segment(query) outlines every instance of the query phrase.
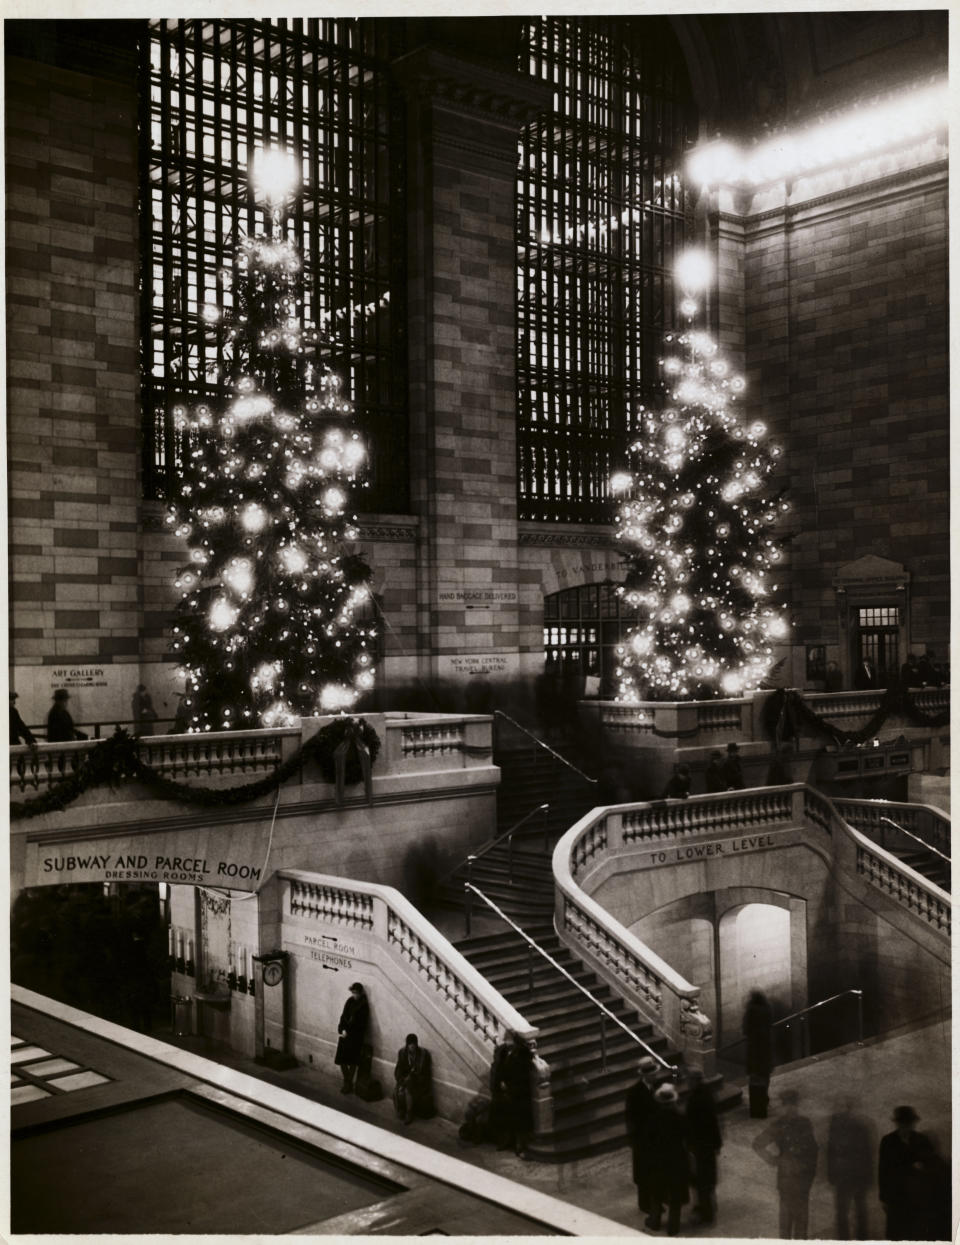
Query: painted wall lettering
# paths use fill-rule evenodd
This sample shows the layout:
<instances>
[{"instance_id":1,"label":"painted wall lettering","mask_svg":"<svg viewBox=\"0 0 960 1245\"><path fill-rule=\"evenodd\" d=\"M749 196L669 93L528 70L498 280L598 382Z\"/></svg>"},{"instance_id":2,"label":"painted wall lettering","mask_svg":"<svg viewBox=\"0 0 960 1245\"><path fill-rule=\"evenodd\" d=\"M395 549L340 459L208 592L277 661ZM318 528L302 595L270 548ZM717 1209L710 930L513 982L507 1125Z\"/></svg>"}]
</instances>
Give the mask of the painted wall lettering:
<instances>
[{"instance_id":1,"label":"painted wall lettering","mask_svg":"<svg viewBox=\"0 0 960 1245\"><path fill-rule=\"evenodd\" d=\"M759 850L774 846L774 837L770 834L743 836L735 839L677 846L650 853L649 864L656 865L682 863Z\"/></svg>"}]
</instances>

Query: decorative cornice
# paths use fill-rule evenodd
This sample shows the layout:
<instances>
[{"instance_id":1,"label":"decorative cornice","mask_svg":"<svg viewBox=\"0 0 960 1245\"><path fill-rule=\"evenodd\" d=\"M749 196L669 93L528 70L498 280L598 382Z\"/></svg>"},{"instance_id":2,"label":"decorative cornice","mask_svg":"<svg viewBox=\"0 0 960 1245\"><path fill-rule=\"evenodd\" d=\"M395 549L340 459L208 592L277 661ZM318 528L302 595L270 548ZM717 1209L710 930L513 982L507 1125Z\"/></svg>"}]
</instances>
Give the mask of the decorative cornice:
<instances>
[{"instance_id":1,"label":"decorative cornice","mask_svg":"<svg viewBox=\"0 0 960 1245\"><path fill-rule=\"evenodd\" d=\"M510 122L517 126L528 123L552 106L552 90L547 84L534 81L529 76L504 70L425 45L393 62L392 68L395 79L409 100L440 100L464 112Z\"/></svg>"},{"instance_id":2,"label":"decorative cornice","mask_svg":"<svg viewBox=\"0 0 960 1245\"><path fill-rule=\"evenodd\" d=\"M357 525L360 540L401 543L416 542L418 535L418 527L416 523L407 526L399 524L395 525L362 522Z\"/></svg>"},{"instance_id":3,"label":"decorative cornice","mask_svg":"<svg viewBox=\"0 0 960 1245\"><path fill-rule=\"evenodd\" d=\"M574 549L617 549L617 543L613 532L608 528L598 528L595 532L573 531L560 527L552 529L541 528L535 529L521 527L518 534L518 542L519 546L538 547L564 547Z\"/></svg>"}]
</instances>

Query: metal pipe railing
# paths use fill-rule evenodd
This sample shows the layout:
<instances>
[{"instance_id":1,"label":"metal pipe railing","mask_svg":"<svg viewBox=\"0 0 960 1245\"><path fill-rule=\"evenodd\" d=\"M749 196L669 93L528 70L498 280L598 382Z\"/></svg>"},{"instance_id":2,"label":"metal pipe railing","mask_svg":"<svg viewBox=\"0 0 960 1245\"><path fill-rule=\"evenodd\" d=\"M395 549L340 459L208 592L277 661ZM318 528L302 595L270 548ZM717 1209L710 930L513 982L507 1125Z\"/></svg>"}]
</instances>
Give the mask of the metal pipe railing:
<instances>
[{"instance_id":1,"label":"metal pipe railing","mask_svg":"<svg viewBox=\"0 0 960 1245\"><path fill-rule=\"evenodd\" d=\"M576 773L587 782L596 785L598 780L587 775L570 761L541 740L528 729L501 710L494 710L494 717L501 717L523 733L534 743L539 747L549 753L556 759Z\"/></svg>"},{"instance_id":2,"label":"metal pipe railing","mask_svg":"<svg viewBox=\"0 0 960 1245\"><path fill-rule=\"evenodd\" d=\"M539 953L549 964L572 984L577 990L588 998L600 1011L600 1033L602 1068L606 1072L606 1020L611 1020L635 1042L639 1045L675 1078L679 1078L678 1066L670 1064L627 1026L588 990L574 979L570 973L566 970L480 890L468 882L464 885L466 890L475 894L518 934L524 939L530 950ZM530 978L531 994L533 985L532 961L531 959Z\"/></svg>"},{"instance_id":3,"label":"metal pipe railing","mask_svg":"<svg viewBox=\"0 0 960 1245\"><path fill-rule=\"evenodd\" d=\"M927 842L914 833L885 816L881 816L879 820L886 823L915 841L924 849L938 856L949 864L952 864L951 857Z\"/></svg>"},{"instance_id":4,"label":"metal pipe railing","mask_svg":"<svg viewBox=\"0 0 960 1245\"><path fill-rule=\"evenodd\" d=\"M858 1007L858 1043L863 1044L863 991L858 988L850 988L817 1002L774 1022L771 1028L777 1028L781 1026L789 1027L791 1022L798 1019L802 1022L810 1012L849 995L857 995ZM718 1056L746 1042L746 1037L740 1037L735 1041L723 1047L717 1051Z\"/></svg>"},{"instance_id":5,"label":"metal pipe railing","mask_svg":"<svg viewBox=\"0 0 960 1245\"><path fill-rule=\"evenodd\" d=\"M472 881L472 868L474 863L494 847L500 845L506 838L508 847L508 881L513 884L513 833L538 813L544 813L544 853L549 851L547 814L551 805L544 803L532 810L502 834L491 840L478 851L469 855L465 860L468 884ZM472 901L468 892L465 908L465 936L469 937L471 933ZM442 882L452 877L462 866L461 863L443 877Z\"/></svg>"}]
</instances>

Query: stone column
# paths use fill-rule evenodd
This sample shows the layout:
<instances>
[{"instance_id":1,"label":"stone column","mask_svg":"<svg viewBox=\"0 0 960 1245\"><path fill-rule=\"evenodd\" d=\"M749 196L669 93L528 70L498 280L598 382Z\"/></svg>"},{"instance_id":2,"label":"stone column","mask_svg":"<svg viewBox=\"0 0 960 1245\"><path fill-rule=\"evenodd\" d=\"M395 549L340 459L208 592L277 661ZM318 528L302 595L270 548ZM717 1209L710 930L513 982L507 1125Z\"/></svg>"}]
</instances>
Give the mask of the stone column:
<instances>
[{"instance_id":1,"label":"stone column","mask_svg":"<svg viewBox=\"0 0 960 1245\"><path fill-rule=\"evenodd\" d=\"M475 674L493 680L512 677L518 666L518 567L516 493L516 250L515 235L517 144L521 127L551 103L550 89L521 75L480 64L425 46L394 62L395 75L407 98L408 270L412 500L421 520L417 589L420 676L464 681Z\"/></svg>"}]
</instances>

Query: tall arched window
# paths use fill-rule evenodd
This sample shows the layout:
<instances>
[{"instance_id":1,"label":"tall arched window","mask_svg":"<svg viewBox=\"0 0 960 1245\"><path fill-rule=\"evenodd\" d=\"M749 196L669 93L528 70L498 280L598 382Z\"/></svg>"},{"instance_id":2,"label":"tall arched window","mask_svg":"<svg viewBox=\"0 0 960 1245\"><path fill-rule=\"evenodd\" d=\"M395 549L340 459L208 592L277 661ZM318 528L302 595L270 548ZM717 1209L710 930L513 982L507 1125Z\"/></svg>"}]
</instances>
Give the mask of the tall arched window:
<instances>
[{"instance_id":1,"label":"tall arched window","mask_svg":"<svg viewBox=\"0 0 960 1245\"><path fill-rule=\"evenodd\" d=\"M358 19L293 19L269 21L161 20L151 22L144 48L142 199L144 227L143 270L144 481L148 496L170 497L179 490L184 451L169 411L174 401L216 396L224 346L203 308L231 305L226 279L238 236L265 230L264 216L246 187L248 157L260 146L283 145L302 163L302 193L295 210L295 229L305 268L304 315L326 333L316 360L338 371L358 414L372 458L367 490L356 498L362 510L402 511L407 505L406 374L401 107L388 84L387 59L375 23Z\"/></svg>"},{"instance_id":2,"label":"tall arched window","mask_svg":"<svg viewBox=\"0 0 960 1245\"><path fill-rule=\"evenodd\" d=\"M666 19L651 17L546 18L526 24L520 66L554 87L553 110L526 129L521 142L518 181L518 498L520 519L610 523L612 516L607 484L612 470L622 461L637 405L650 398L659 382L657 363L664 327L672 324L671 258L689 233L680 174L683 155L693 137L689 86L683 61Z\"/></svg>"}]
</instances>

